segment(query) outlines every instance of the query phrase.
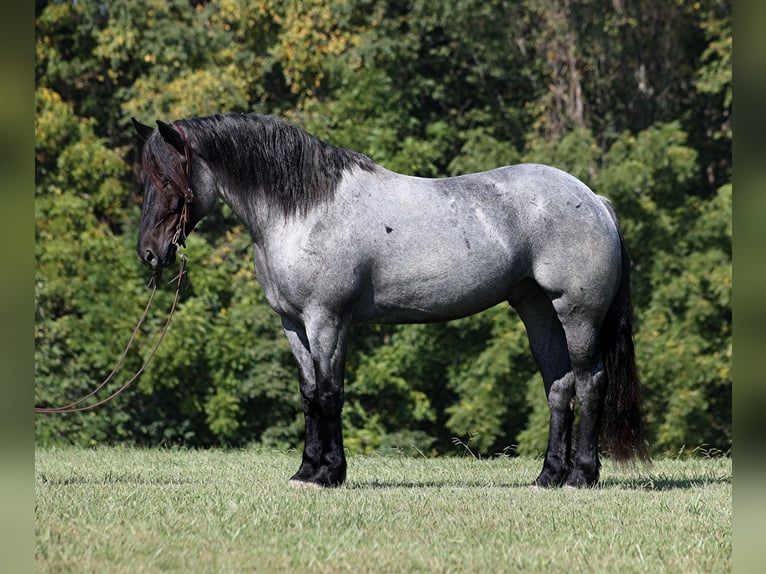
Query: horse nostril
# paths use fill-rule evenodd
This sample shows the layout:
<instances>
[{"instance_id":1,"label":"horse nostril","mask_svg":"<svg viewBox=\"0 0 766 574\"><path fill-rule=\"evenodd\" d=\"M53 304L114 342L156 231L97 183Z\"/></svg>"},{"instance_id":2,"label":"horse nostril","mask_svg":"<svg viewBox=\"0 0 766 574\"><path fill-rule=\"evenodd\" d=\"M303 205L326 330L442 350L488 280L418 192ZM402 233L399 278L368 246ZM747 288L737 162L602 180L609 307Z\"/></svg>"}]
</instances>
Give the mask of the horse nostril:
<instances>
[{"instance_id":1,"label":"horse nostril","mask_svg":"<svg viewBox=\"0 0 766 574\"><path fill-rule=\"evenodd\" d=\"M157 257L153 251L148 248L144 253L143 260L146 264L152 267L156 266Z\"/></svg>"}]
</instances>

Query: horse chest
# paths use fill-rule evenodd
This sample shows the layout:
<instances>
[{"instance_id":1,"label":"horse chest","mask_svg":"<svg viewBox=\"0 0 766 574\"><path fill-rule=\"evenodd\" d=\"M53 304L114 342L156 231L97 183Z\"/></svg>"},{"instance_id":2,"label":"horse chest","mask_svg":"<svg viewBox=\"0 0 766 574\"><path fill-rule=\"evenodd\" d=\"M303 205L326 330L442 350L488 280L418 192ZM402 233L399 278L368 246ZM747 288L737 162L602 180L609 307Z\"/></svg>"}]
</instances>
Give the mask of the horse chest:
<instances>
[{"instance_id":1,"label":"horse chest","mask_svg":"<svg viewBox=\"0 0 766 574\"><path fill-rule=\"evenodd\" d=\"M336 301L340 304L349 297L345 278L346 274L343 265L337 265L327 257L292 245L289 240L284 239L273 243L273 248L266 249L254 243L254 258L256 277L272 309L281 315L296 318L301 318L306 308L319 301L326 305Z\"/></svg>"},{"instance_id":2,"label":"horse chest","mask_svg":"<svg viewBox=\"0 0 766 574\"><path fill-rule=\"evenodd\" d=\"M274 268L273 259L269 257L264 249L259 245L254 242L253 247L255 272L258 282L263 290L267 300L272 309L281 315L287 314L294 315L296 310L285 295L286 287L284 280L283 275L279 270Z\"/></svg>"}]
</instances>

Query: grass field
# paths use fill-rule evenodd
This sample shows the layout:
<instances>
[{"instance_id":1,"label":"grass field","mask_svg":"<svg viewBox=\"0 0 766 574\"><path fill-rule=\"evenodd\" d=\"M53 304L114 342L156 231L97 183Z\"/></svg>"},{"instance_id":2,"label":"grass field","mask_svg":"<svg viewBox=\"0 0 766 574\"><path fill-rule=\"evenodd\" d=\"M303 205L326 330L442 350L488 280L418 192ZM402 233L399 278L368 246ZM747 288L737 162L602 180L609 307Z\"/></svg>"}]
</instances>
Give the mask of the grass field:
<instances>
[{"instance_id":1,"label":"grass field","mask_svg":"<svg viewBox=\"0 0 766 574\"><path fill-rule=\"evenodd\" d=\"M729 457L655 461L651 468L622 469L605 462L600 487L588 490L534 490L528 487L541 467L540 460L506 457L482 461L471 458L350 457L348 484L335 490L292 489L286 481L299 464L299 454L252 450L232 451L101 449L36 450L35 561L39 572L213 572L405 572L621 572L716 573L731 570L732 528L731 518L732 466Z\"/></svg>"}]
</instances>

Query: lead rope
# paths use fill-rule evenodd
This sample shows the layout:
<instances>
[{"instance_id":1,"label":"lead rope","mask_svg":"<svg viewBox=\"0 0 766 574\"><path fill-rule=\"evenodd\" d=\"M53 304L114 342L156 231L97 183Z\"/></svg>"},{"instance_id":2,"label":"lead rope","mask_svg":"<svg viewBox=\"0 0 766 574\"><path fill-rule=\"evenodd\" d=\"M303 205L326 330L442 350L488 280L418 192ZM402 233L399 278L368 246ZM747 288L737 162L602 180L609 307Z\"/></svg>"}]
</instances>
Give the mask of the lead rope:
<instances>
[{"instance_id":1,"label":"lead rope","mask_svg":"<svg viewBox=\"0 0 766 574\"><path fill-rule=\"evenodd\" d=\"M104 388L121 367L135 339L139 329L144 321L157 291L157 281L153 276L152 280L154 284L149 300L127 345L115 367L106 379L97 387L82 398L61 407L41 407L35 406L35 412L48 414L59 413L74 413L93 409L109 402L130 386L144 371L154 357L167 332L176 309L183 279L186 272L186 257L181 255L181 266L177 276L173 279L176 283L176 291L169 313L156 344L140 369L122 386L107 397L91 405L79 406Z\"/></svg>"},{"instance_id":2,"label":"lead rope","mask_svg":"<svg viewBox=\"0 0 766 574\"><path fill-rule=\"evenodd\" d=\"M170 325L179 297L184 275L186 274L186 256L182 255L179 273L174 279L177 283L174 298L166 321L158 339L150 354L141 367L133 376L116 391L98 402L85 406L78 406L98 393L112 378L120 368L126 357L136 337L140 327L144 321L154 298L157 288L156 276L152 278L153 288L147 305L129 341L116 366L105 380L95 389L82 398L60 407L34 407L34 412L47 414L79 412L94 409L114 399L123 392L141 375L155 355Z\"/></svg>"}]
</instances>

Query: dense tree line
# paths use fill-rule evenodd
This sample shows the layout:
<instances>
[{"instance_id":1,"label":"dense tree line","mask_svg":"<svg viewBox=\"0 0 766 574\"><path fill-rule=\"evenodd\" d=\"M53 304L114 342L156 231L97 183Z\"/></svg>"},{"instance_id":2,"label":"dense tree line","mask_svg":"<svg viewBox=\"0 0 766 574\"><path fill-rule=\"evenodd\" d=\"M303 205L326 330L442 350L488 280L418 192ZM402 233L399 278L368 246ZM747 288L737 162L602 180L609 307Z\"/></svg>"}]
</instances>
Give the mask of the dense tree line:
<instances>
[{"instance_id":1,"label":"dense tree line","mask_svg":"<svg viewBox=\"0 0 766 574\"><path fill-rule=\"evenodd\" d=\"M502 0L218 0L36 1L36 6L36 156L35 399L52 405L83 394L111 370L147 298L146 275L134 254L140 200L137 139L129 125L131 114L146 123L223 112L253 112L279 116L334 144L363 152L391 170L433 178L537 160L568 170L615 204L633 257L635 336L651 450L659 454L702 445L726 451L731 446L731 76L732 20L730 3L724 1ZM170 332L149 369L126 395L93 413L36 418L37 442L235 445L258 443L284 448L301 443L302 419L293 361L279 324L253 277L249 237L227 208L221 208L202 223L187 242L191 276ZM396 448L426 452L455 452L457 440L478 453L542 453L548 422L544 393L519 319L506 304L474 317L437 325L355 327L349 352L344 417L348 448L358 453ZM140 366L165 318L156 310L127 361L125 373ZM169 303L169 287L158 298L158 308Z\"/></svg>"}]
</instances>

